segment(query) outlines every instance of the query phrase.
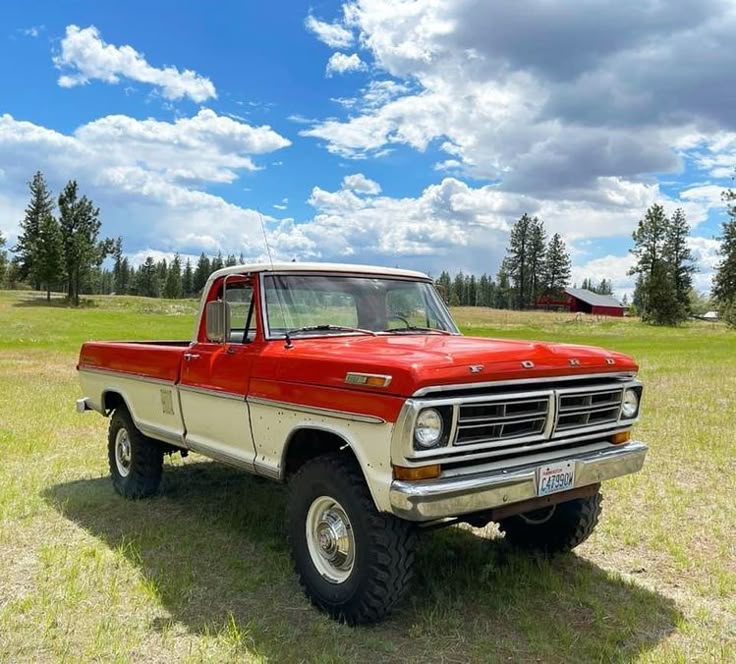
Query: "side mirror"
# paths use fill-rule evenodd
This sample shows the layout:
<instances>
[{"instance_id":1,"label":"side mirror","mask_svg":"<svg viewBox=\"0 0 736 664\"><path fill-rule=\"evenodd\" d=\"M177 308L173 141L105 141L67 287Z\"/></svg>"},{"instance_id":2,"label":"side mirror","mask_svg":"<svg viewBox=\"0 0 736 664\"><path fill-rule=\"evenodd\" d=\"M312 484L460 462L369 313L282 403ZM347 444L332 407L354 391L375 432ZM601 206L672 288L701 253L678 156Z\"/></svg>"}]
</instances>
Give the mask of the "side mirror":
<instances>
[{"instance_id":1,"label":"side mirror","mask_svg":"<svg viewBox=\"0 0 736 664\"><path fill-rule=\"evenodd\" d=\"M209 341L217 343L222 343L226 341L230 328L230 305L226 302L215 300L207 303L205 312L206 322L206 336Z\"/></svg>"}]
</instances>

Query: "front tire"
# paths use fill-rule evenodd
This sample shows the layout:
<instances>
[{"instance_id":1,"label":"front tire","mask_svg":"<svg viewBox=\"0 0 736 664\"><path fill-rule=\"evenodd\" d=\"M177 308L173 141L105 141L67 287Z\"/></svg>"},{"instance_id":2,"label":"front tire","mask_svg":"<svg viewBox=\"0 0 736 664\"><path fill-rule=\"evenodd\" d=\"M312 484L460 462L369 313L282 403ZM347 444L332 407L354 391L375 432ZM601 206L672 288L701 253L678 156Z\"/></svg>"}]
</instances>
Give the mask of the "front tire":
<instances>
[{"instance_id":1,"label":"front tire","mask_svg":"<svg viewBox=\"0 0 736 664\"><path fill-rule=\"evenodd\" d=\"M527 550L540 552L547 555L568 552L586 540L592 533L598 522L602 509L602 494L598 492L592 496L572 500L507 518L499 522L500 530L505 533L506 540L514 546Z\"/></svg>"},{"instance_id":2,"label":"front tire","mask_svg":"<svg viewBox=\"0 0 736 664\"><path fill-rule=\"evenodd\" d=\"M158 492L163 468L163 451L157 442L144 436L135 426L128 410L124 406L116 409L111 419L108 434L108 460L114 488L121 495L129 499L138 499L151 496Z\"/></svg>"},{"instance_id":3,"label":"front tire","mask_svg":"<svg viewBox=\"0 0 736 664\"><path fill-rule=\"evenodd\" d=\"M377 511L357 463L340 455L324 455L308 462L291 478L287 507L287 527L292 556L300 582L312 603L341 622L356 624L375 622L386 616L408 590L413 572L415 532L409 523Z\"/></svg>"}]
</instances>

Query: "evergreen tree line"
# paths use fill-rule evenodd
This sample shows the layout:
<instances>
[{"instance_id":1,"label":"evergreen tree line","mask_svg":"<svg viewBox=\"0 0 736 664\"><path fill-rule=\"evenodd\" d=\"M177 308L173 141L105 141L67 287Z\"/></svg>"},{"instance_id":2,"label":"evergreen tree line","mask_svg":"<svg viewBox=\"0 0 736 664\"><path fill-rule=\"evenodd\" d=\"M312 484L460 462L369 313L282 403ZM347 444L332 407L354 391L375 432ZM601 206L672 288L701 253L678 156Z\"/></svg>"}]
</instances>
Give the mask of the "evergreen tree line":
<instances>
[{"instance_id":1,"label":"evergreen tree line","mask_svg":"<svg viewBox=\"0 0 736 664\"><path fill-rule=\"evenodd\" d=\"M130 266L127 257L123 256L121 244L118 239L113 252L114 260L113 269L105 271L107 288L101 293L129 294L149 297L182 298L199 297L210 275L223 267L232 266L246 262L243 255L237 257L231 254L224 258L221 252L211 258L202 253L194 266L188 257L184 263L178 253L169 261L163 259L156 261L149 255L137 269Z\"/></svg>"},{"instance_id":2,"label":"evergreen tree line","mask_svg":"<svg viewBox=\"0 0 736 664\"><path fill-rule=\"evenodd\" d=\"M601 295L607 295L612 296L613 294L612 282L603 278L596 284L592 278L586 278L579 287Z\"/></svg>"},{"instance_id":3,"label":"evergreen tree line","mask_svg":"<svg viewBox=\"0 0 736 664\"><path fill-rule=\"evenodd\" d=\"M441 294L451 306L480 306L498 308L508 308L508 304L504 299L493 278L484 273L479 277L473 274L467 274L461 271L453 277L448 271L443 271L440 276L435 282Z\"/></svg>"},{"instance_id":4,"label":"evergreen tree line","mask_svg":"<svg viewBox=\"0 0 736 664\"><path fill-rule=\"evenodd\" d=\"M460 272L453 277L445 270L436 281L450 306L483 306L506 309L535 307L542 296L553 301L563 296L564 290L569 285L571 273L571 261L562 237L556 232L548 242L543 222L537 218L525 214L517 220L512 228L506 254L495 279L485 274L478 277Z\"/></svg>"},{"instance_id":5,"label":"evergreen tree line","mask_svg":"<svg viewBox=\"0 0 736 664\"><path fill-rule=\"evenodd\" d=\"M29 183L30 199L23 218L17 243L10 251L15 255L10 261L5 249L6 239L0 232L0 283L6 283L12 288L22 281L39 290L45 290L50 301L51 291L63 291L72 305L78 305L81 294L127 294L173 298L198 296L210 275L219 268L245 262L242 253L237 259L235 255L209 257L202 253L194 266L189 258L183 263L178 253L169 263L166 259L156 261L150 256L137 268L133 267L123 252L122 239L100 238L100 213L89 198L80 194L77 182L71 179L56 200L39 170ZM112 269L102 266L106 257L113 257Z\"/></svg>"}]
</instances>

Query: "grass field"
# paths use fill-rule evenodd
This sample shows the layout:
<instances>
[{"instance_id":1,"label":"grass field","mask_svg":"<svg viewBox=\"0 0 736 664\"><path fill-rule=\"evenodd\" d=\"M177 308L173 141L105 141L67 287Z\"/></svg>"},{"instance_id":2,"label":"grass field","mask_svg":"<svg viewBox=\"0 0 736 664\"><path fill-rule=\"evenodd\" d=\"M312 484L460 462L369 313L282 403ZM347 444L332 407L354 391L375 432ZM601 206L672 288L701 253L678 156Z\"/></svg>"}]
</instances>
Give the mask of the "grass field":
<instances>
[{"instance_id":1,"label":"grass field","mask_svg":"<svg viewBox=\"0 0 736 664\"><path fill-rule=\"evenodd\" d=\"M604 518L591 539L571 555L548 562L512 553L492 529L452 528L427 534L421 539L415 591L390 620L377 626L353 629L336 624L309 607L292 573L285 543L282 488L195 456L167 463L162 496L132 504L115 495L106 473L106 422L96 414L76 415L72 402L80 395L74 368L79 343L90 338L189 338L196 304L125 298L96 298L94 305L75 311L59 306L48 307L31 293L0 293L0 662L80 661L436 662L641 662L736 661L736 334L718 325L692 324L674 330L649 328L633 320L598 320L545 313L529 314L463 309L454 312L465 333L597 344L632 354L640 361L645 390L644 415L636 433L652 447L643 473L605 484Z\"/></svg>"}]
</instances>

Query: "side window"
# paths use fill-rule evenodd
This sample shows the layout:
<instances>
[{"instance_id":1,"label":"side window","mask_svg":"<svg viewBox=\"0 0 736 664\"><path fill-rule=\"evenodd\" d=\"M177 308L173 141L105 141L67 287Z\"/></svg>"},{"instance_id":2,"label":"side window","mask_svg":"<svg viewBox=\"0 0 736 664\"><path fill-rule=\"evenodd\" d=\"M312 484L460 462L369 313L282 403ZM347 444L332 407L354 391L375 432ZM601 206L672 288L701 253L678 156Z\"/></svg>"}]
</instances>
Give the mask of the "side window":
<instances>
[{"instance_id":1,"label":"side window","mask_svg":"<svg viewBox=\"0 0 736 664\"><path fill-rule=\"evenodd\" d=\"M234 282L227 285L225 293L225 301L229 309L230 326L227 336L227 340L232 343L244 343L253 340L255 335L256 319L253 309L253 288L249 283L241 282Z\"/></svg>"}]
</instances>

